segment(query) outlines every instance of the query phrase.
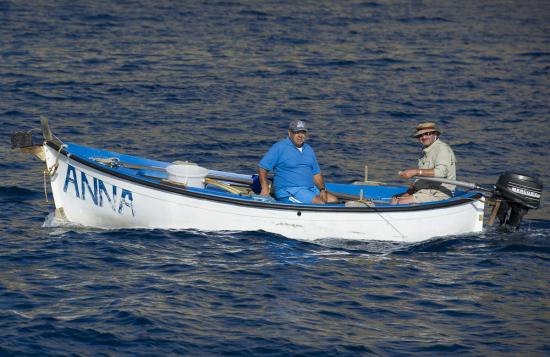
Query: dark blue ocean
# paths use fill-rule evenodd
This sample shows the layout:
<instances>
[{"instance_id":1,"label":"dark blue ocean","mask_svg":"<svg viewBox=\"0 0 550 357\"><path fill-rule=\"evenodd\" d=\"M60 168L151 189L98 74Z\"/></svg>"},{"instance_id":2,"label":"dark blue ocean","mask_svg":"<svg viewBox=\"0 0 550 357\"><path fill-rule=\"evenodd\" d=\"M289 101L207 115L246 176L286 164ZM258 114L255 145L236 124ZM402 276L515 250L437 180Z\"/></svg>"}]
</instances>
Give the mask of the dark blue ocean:
<instances>
[{"instance_id":1,"label":"dark blue ocean","mask_svg":"<svg viewBox=\"0 0 550 357\"><path fill-rule=\"evenodd\" d=\"M431 1L262 1L228 0L212 1L0 0L0 305L0 356L546 356L550 354L550 47L550 4L547 0ZM502 172L513 169L539 176L544 183L543 208L529 212L518 233L507 233L490 226L481 234L437 238L420 244L349 242L334 239L311 244L260 231L228 232L125 230L107 231L56 223L50 219L54 206L44 198L43 163L10 147L11 132L39 129L39 115L48 117L54 133L62 140L166 161L189 160L212 169L251 173L269 145L284 137L289 120L304 119L311 128L310 144L314 147L327 180L349 182L362 179L367 164L371 180L402 183L396 172L415 165L421 148L410 136L417 122L436 120L443 129L442 139L454 147L461 180L493 185Z\"/></svg>"}]
</instances>

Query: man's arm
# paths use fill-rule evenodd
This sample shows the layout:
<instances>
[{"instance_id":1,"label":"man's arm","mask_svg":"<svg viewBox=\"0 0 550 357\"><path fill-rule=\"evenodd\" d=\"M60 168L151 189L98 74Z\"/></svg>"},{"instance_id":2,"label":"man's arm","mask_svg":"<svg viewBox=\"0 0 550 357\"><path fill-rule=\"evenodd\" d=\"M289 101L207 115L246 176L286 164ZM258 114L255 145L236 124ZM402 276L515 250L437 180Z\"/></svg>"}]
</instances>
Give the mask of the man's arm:
<instances>
[{"instance_id":1,"label":"man's arm","mask_svg":"<svg viewBox=\"0 0 550 357\"><path fill-rule=\"evenodd\" d=\"M318 173L313 176L314 183L317 188L321 191L323 191L325 188L324 181L323 177L321 173Z\"/></svg>"},{"instance_id":2,"label":"man's arm","mask_svg":"<svg viewBox=\"0 0 550 357\"><path fill-rule=\"evenodd\" d=\"M453 161L452 151L450 150L442 150L435 158L434 167L430 169L409 169L399 172L400 176L406 179L408 179L414 176L439 177L446 178L449 173L449 167L452 165Z\"/></svg>"},{"instance_id":3,"label":"man's arm","mask_svg":"<svg viewBox=\"0 0 550 357\"><path fill-rule=\"evenodd\" d=\"M260 195L264 196L268 196L270 195L270 191L269 184L267 176L268 171L262 168L258 168L259 179L260 181L261 186L261 190Z\"/></svg>"},{"instance_id":4,"label":"man's arm","mask_svg":"<svg viewBox=\"0 0 550 357\"><path fill-rule=\"evenodd\" d=\"M322 201L322 203L332 202L336 201L336 197L331 194L329 194L325 187L324 180L323 176L319 173L313 176L314 183L320 191L320 195L319 195ZM314 203L320 203L315 201L314 201Z\"/></svg>"},{"instance_id":5,"label":"man's arm","mask_svg":"<svg viewBox=\"0 0 550 357\"><path fill-rule=\"evenodd\" d=\"M415 176L420 176L433 177L434 175L434 169L407 169L403 171L398 172L400 176L406 179L408 179Z\"/></svg>"}]
</instances>

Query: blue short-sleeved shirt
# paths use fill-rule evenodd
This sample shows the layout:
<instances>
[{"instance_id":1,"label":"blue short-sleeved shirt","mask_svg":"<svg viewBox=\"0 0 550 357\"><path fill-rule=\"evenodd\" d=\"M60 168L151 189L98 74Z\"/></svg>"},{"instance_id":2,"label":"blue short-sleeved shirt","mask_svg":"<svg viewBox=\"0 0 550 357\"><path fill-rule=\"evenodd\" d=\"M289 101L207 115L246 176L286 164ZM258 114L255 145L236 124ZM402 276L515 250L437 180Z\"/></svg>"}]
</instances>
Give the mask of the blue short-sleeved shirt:
<instances>
[{"instance_id":1,"label":"blue short-sleeved shirt","mask_svg":"<svg viewBox=\"0 0 550 357\"><path fill-rule=\"evenodd\" d=\"M304 143L301 151L294 145L290 138L286 138L274 144L260 161L259 166L268 171L274 170L274 188L275 192L290 187L314 187L313 176L321 172L314 150L308 144Z\"/></svg>"}]
</instances>

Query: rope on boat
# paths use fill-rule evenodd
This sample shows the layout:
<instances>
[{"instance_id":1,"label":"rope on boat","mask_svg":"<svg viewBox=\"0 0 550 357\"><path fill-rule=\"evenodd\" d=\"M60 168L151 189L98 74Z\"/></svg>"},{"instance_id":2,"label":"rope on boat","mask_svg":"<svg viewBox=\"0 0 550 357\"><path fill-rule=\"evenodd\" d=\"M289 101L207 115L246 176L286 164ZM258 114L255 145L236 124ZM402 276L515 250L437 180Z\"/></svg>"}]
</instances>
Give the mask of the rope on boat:
<instances>
[{"instance_id":1,"label":"rope on boat","mask_svg":"<svg viewBox=\"0 0 550 357\"><path fill-rule=\"evenodd\" d=\"M96 158L92 157L90 159L111 168L117 168L122 165L121 164L119 159L115 157L105 158Z\"/></svg>"},{"instance_id":2,"label":"rope on boat","mask_svg":"<svg viewBox=\"0 0 550 357\"><path fill-rule=\"evenodd\" d=\"M400 235L402 239L404 239L406 238L404 234L395 227L389 220L384 217L382 213L379 212L375 209L373 210L389 225Z\"/></svg>"},{"instance_id":3,"label":"rope on boat","mask_svg":"<svg viewBox=\"0 0 550 357\"><path fill-rule=\"evenodd\" d=\"M49 203L47 192L47 169L46 167L43 171L43 186L44 190L45 198L46 203Z\"/></svg>"},{"instance_id":4,"label":"rope on boat","mask_svg":"<svg viewBox=\"0 0 550 357\"><path fill-rule=\"evenodd\" d=\"M403 239L405 239L405 235L387 219L386 219L382 213L378 212L375 206L373 204L372 208L374 208L374 212L376 212L379 216L381 218L390 226L394 229L394 231L398 233L401 237ZM465 200L473 202L478 201L483 201L485 198L486 197L482 195L482 196L475 198L462 198Z\"/></svg>"},{"instance_id":5,"label":"rope on boat","mask_svg":"<svg viewBox=\"0 0 550 357\"><path fill-rule=\"evenodd\" d=\"M50 177L54 176L59 166L59 160L60 154L62 149L67 147L67 145L65 144L61 144L57 152L56 160L53 166L49 168L48 169L47 162L43 171L43 175L44 181L43 179L44 187L45 200L48 204L49 202L47 192L47 176Z\"/></svg>"}]
</instances>

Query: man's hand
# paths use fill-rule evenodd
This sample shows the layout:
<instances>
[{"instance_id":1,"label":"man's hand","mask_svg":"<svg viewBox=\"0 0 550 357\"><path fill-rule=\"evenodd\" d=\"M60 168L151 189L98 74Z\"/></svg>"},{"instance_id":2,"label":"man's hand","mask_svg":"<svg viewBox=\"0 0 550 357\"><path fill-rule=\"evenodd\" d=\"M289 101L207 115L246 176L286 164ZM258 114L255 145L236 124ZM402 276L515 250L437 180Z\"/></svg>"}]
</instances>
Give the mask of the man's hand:
<instances>
[{"instance_id":1,"label":"man's hand","mask_svg":"<svg viewBox=\"0 0 550 357\"><path fill-rule=\"evenodd\" d=\"M328 193L326 189L320 191L320 195L321 199L325 202L328 202Z\"/></svg>"},{"instance_id":2,"label":"man's hand","mask_svg":"<svg viewBox=\"0 0 550 357\"><path fill-rule=\"evenodd\" d=\"M407 169L403 171L401 171L397 174L400 174L398 175L406 179L410 179L412 177L417 175L419 170L417 169Z\"/></svg>"}]
</instances>

